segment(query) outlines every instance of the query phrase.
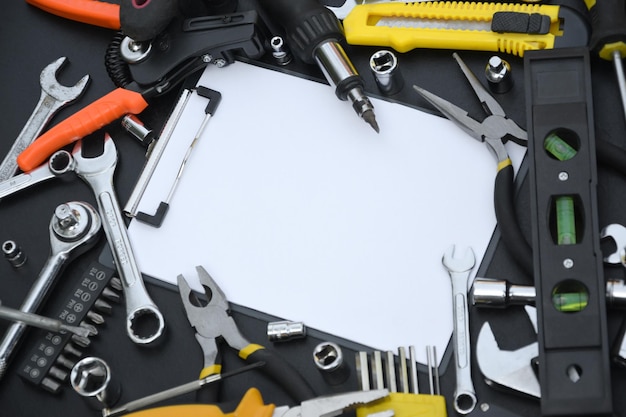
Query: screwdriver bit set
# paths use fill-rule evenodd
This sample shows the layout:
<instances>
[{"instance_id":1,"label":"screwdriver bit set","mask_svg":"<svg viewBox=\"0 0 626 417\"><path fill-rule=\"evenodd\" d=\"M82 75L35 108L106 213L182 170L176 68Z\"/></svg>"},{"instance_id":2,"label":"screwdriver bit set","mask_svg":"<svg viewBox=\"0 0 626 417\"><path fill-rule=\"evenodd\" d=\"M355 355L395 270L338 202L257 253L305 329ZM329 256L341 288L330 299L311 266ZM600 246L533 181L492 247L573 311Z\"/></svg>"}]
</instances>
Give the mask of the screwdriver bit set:
<instances>
[{"instance_id":1,"label":"screwdriver bit set","mask_svg":"<svg viewBox=\"0 0 626 417\"><path fill-rule=\"evenodd\" d=\"M91 339L76 336L70 333L59 333L48 331L39 331L37 337L25 359L17 369L17 373L25 380L49 392L56 394L60 393L63 387L68 385L68 377L71 369L82 355L81 348L88 348L91 343ZM91 327L97 333L96 326L104 323L103 315L110 315L113 303L120 303L120 289L119 278L114 277L114 271L94 261L84 272L73 291L67 296L62 308L53 316L70 325L77 325Z\"/></svg>"}]
</instances>

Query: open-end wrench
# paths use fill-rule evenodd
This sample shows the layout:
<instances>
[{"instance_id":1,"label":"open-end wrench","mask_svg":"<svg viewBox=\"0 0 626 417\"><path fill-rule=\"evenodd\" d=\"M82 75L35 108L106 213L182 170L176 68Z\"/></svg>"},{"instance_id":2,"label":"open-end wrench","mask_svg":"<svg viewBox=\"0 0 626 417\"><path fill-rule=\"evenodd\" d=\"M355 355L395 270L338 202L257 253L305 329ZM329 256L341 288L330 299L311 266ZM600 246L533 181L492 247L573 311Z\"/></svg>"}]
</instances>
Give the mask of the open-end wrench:
<instances>
[{"instance_id":1,"label":"open-end wrench","mask_svg":"<svg viewBox=\"0 0 626 417\"><path fill-rule=\"evenodd\" d=\"M63 178L70 172L74 172L75 164L72 154L64 150L61 150L54 153L49 159L48 163L41 166L27 173L23 173L10 178L0 183L0 199L36 184L52 178L58 177Z\"/></svg>"},{"instance_id":2,"label":"open-end wrench","mask_svg":"<svg viewBox=\"0 0 626 417\"><path fill-rule=\"evenodd\" d=\"M79 140L75 146L73 153L76 164L75 170L78 176L90 186L95 194L100 213L103 220L103 226L122 283L126 304L127 319L126 324L128 336L136 344L147 345L157 340L163 333L165 325L163 316L147 292L131 244L114 188L113 183L114 172L117 164L117 149L111 137L106 133L104 143L104 149L101 155L91 158L83 157L82 152L82 140Z\"/></svg>"},{"instance_id":3,"label":"open-end wrench","mask_svg":"<svg viewBox=\"0 0 626 417\"><path fill-rule=\"evenodd\" d=\"M453 244L443 255L442 262L449 273L452 285L453 309L453 341L456 370L456 386L454 394L453 405L457 413L464 415L471 413L477 404L477 400L471 374L471 360L468 304L468 281L475 263L474 251L469 247L461 254Z\"/></svg>"},{"instance_id":4,"label":"open-end wrench","mask_svg":"<svg viewBox=\"0 0 626 417\"><path fill-rule=\"evenodd\" d=\"M539 356L537 341L523 347L508 352L500 349L489 323L485 322L481 328L476 343L476 356L479 367L488 385L502 387L537 398L540 398L540 385L532 365L532 361ZM537 332L537 320L535 307L525 306L526 312L534 327Z\"/></svg>"},{"instance_id":5,"label":"open-end wrench","mask_svg":"<svg viewBox=\"0 0 626 417\"><path fill-rule=\"evenodd\" d=\"M19 310L29 313L35 313L49 292L63 268L70 260L83 253L95 245L102 225L100 217L95 209L89 204L82 202L68 202L57 207L49 225L51 252L37 279L33 284ZM4 376L11 356L26 329L27 325L22 323L14 323L8 329L0 344L0 379Z\"/></svg>"},{"instance_id":6,"label":"open-end wrench","mask_svg":"<svg viewBox=\"0 0 626 417\"><path fill-rule=\"evenodd\" d=\"M66 57L61 57L44 68L40 74L41 96L32 114L28 120L9 151L0 165L0 181L3 181L15 175L18 170L17 158L19 154L31 144L40 134L58 110L80 97L83 93L89 81L89 76L85 74L75 85L70 87L60 84L56 78L56 74L66 61Z\"/></svg>"}]
</instances>

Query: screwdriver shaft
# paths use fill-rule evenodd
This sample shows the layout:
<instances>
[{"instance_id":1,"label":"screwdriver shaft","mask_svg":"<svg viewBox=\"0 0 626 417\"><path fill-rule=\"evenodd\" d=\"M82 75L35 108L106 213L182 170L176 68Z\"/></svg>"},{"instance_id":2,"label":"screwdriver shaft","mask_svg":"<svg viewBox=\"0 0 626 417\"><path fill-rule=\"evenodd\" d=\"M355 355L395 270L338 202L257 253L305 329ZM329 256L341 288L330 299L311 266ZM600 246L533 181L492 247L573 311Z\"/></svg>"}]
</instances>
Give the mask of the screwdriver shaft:
<instances>
[{"instance_id":1,"label":"screwdriver shaft","mask_svg":"<svg viewBox=\"0 0 626 417\"><path fill-rule=\"evenodd\" d=\"M23 323L35 327L55 332L66 331L76 334L83 337L89 337L91 333L90 329L81 327L68 325L58 320L31 313L27 313L19 310L3 306L0 306L0 318Z\"/></svg>"},{"instance_id":2,"label":"screwdriver shaft","mask_svg":"<svg viewBox=\"0 0 626 417\"><path fill-rule=\"evenodd\" d=\"M622 108L626 119L626 78L624 74L624 71L621 54L619 50L616 50L612 52L613 57L613 61L617 79L621 98L622 104Z\"/></svg>"},{"instance_id":3,"label":"screwdriver shaft","mask_svg":"<svg viewBox=\"0 0 626 417\"><path fill-rule=\"evenodd\" d=\"M247 365L230 372L222 374L213 374L206 377L183 384L127 403L124 405L111 409L106 408L102 410L102 417L111 417L118 416L139 410L160 402L180 396L197 390L201 388L205 385L213 383L251 370L265 365L265 362L257 362L250 365Z\"/></svg>"}]
</instances>

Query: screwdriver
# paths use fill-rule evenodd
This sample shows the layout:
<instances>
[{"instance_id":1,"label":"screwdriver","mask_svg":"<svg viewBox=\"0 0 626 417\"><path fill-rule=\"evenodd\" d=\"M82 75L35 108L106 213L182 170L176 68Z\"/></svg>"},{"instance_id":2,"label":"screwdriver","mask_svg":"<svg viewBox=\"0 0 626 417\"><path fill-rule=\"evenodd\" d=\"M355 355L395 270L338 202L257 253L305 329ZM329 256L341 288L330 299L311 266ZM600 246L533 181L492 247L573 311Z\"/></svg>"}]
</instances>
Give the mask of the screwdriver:
<instances>
[{"instance_id":1,"label":"screwdriver","mask_svg":"<svg viewBox=\"0 0 626 417\"><path fill-rule=\"evenodd\" d=\"M590 47L593 52L598 54L600 58L613 61L621 97L625 118L626 116L626 80L622 63L622 59L626 54L626 3L622 0L584 0L590 12L592 24L592 35L590 41Z\"/></svg>"},{"instance_id":2,"label":"screwdriver","mask_svg":"<svg viewBox=\"0 0 626 417\"><path fill-rule=\"evenodd\" d=\"M23 311L0 305L0 318L23 323L35 327L55 332L67 331L82 337L89 337L92 332L89 328L68 325L59 320L54 319Z\"/></svg>"},{"instance_id":3,"label":"screwdriver","mask_svg":"<svg viewBox=\"0 0 626 417\"><path fill-rule=\"evenodd\" d=\"M345 40L343 30L337 17L328 9L315 0L260 0L259 3L284 29L292 51L303 61L310 64L315 63L320 67L330 85L334 87L337 97L343 101L349 100L358 116L368 123L375 131L379 132L372 104L363 89L363 81L341 45Z\"/></svg>"}]
</instances>

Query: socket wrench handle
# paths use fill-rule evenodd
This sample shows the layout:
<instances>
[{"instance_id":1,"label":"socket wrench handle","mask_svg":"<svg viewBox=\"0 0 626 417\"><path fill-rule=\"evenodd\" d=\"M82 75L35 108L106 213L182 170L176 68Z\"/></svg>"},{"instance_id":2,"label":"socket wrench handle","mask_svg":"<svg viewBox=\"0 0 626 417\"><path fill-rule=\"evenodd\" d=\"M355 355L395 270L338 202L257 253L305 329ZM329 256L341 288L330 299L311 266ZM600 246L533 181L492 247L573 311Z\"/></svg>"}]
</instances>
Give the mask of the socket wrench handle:
<instances>
[{"instance_id":1,"label":"socket wrench handle","mask_svg":"<svg viewBox=\"0 0 626 417\"><path fill-rule=\"evenodd\" d=\"M97 241L98 234L101 228L101 220L96 210L87 203L79 202L71 202L58 207L49 225L50 234L51 252L42 270L23 301L20 310L27 313L35 313L42 304L63 268L70 259L84 252L94 246ZM11 356L22 337L27 327L25 323L13 323L8 329L0 345L0 379L4 376Z\"/></svg>"},{"instance_id":2,"label":"socket wrench handle","mask_svg":"<svg viewBox=\"0 0 626 417\"><path fill-rule=\"evenodd\" d=\"M458 255L456 248L453 246L444 253L442 261L449 273L452 285L453 325L453 340L455 353L456 377L456 385L453 404L456 412L463 415L471 413L477 404L477 400L471 374L471 351L469 326L468 293L467 287L470 276L475 263L475 257L472 249L468 247L462 255Z\"/></svg>"}]
</instances>

